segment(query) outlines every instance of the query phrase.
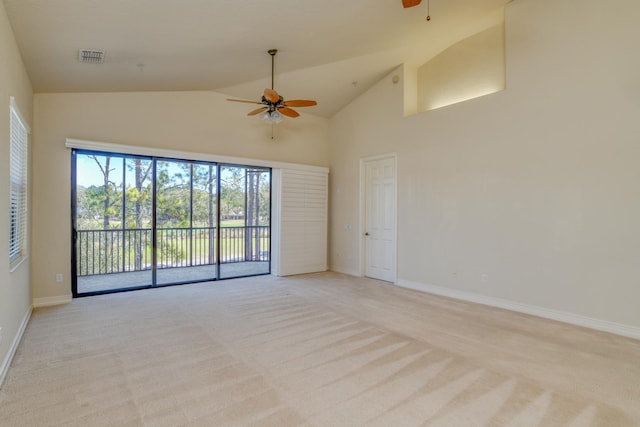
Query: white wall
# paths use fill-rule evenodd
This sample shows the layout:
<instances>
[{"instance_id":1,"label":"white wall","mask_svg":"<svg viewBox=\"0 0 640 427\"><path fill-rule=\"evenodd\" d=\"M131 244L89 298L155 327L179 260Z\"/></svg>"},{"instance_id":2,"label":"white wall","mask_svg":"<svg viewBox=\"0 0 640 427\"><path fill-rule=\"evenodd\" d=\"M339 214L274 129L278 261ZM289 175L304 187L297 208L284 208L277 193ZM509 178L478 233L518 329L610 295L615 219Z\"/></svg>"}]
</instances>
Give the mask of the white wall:
<instances>
[{"instance_id":1,"label":"white wall","mask_svg":"<svg viewBox=\"0 0 640 427\"><path fill-rule=\"evenodd\" d=\"M271 140L271 127L257 117L246 117L247 105L227 102L222 94L211 92L148 92L134 93L36 94L34 98L34 133L35 143L34 158L33 231L36 244L33 249L33 296L36 305L60 302L71 299L70 267L70 151L65 148L65 140L69 138L155 148L321 166L327 166L329 158L327 142L328 128L327 120L306 113L295 119L287 120L275 127L275 139ZM59 283L55 282L56 273L64 274L64 280Z\"/></svg>"},{"instance_id":2,"label":"white wall","mask_svg":"<svg viewBox=\"0 0 640 427\"><path fill-rule=\"evenodd\" d=\"M0 168L0 231L0 274L0 325L3 337L0 343L0 385L8 367L9 357L15 349L16 341L31 310L30 283L30 267L31 259L27 258L15 271L9 272L9 195L10 191L9 170L10 144L10 125L9 114L10 97L13 96L22 115L32 128L32 89L5 12L4 3L0 1Z\"/></svg>"},{"instance_id":3,"label":"white wall","mask_svg":"<svg viewBox=\"0 0 640 427\"><path fill-rule=\"evenodd\" d=\"M330 198L331 203L330 262L333 269L354 274L360 273L359 256L347 256L360 250L361 240L356 228L344 231L344 224L359 224L359 158L394 151L398 157L398 282L408 286L440 289L463 295L475 295L597 321L610 322L640 331L640 110L640 25L640 3L636 0L615 0L606 4L596 0L515 0L506 7L506 91L409 117L403 117L403 85L391 83L391 76L403 72L396 70L330 120L331 153ZM486 284L480 280L483 273L490 277Z\"/></svg>"}]
</instances>

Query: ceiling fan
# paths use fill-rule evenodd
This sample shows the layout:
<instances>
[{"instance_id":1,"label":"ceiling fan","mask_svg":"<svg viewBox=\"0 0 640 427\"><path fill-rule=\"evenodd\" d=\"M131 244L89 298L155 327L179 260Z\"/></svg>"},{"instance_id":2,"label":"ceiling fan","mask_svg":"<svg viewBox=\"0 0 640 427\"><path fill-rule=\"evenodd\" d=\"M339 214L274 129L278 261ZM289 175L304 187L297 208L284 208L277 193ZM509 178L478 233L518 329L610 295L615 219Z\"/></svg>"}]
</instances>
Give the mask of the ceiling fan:
<instances>
[{"instance_id":1,"label":"ceiling fan","mask_svg":"<svg viewBox=\"0 0 640 427\"><path fill-rule=\"evenodd\" d=\"M278 123L282 121L284 116L292 118L298 117L299 113L289 107L304 107L317 105L316 100L286 100L274 90L274 58L277 53L277 49L271 49L267 51L271 55L272 63L271 84L271 88L265 88L263 95L260 101L256 101L237 99L227 99L228 101L250 103L257 104L263 106L248 113L249 116L259 115L266 121L270 123Z\"/></svg>"}]
</instances>

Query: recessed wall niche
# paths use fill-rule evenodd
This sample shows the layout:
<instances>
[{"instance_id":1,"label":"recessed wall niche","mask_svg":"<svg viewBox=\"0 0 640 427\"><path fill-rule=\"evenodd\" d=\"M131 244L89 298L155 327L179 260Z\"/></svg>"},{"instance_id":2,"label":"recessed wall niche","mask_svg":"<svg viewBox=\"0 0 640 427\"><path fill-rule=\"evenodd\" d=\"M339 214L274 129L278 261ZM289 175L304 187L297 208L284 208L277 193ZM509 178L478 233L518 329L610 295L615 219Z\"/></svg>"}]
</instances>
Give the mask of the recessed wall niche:
<instances>
[{"instance_id":1,"label":"recessed wall niche","mask_svg":"<svg viewBox=\"0 0 640 427\"><path fill-rule=\"evenodd\" d=\"M505 88L505 44L504 21L496 25L458 42L431 59L417 69L417 112L424 112L501 91Z\"/></svg>"}]
</instances>

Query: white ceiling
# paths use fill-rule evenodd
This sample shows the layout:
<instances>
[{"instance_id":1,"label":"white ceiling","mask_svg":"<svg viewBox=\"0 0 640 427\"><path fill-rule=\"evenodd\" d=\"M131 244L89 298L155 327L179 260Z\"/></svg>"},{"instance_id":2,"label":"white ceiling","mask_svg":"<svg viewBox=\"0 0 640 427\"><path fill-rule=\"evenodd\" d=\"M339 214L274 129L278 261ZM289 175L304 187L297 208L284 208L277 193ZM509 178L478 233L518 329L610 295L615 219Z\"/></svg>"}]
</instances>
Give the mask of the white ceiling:
<instances>
[{"instance_id":1,"label":"white ceiling","mask_svg":"<svg viewBox=\"0 0 640 427\"><path fill-rule=\"evenodd\" d=\"M172 91L181 90L213 90L234 97L259 99L264 88L270 86L271 59L266 50L277 47L275 89L287 98L317 99L318 105L303 112L330 117L398 65L405 63L419 65L455 42L503 20L503 6L511 0L430 0L431 21L427 22L427 0L417 7L404 9L398 0L3 0L35 92ZM101 64L80 63L77 58L79 48L106 50L105 62Z\"/></svg>"}]
</instances>

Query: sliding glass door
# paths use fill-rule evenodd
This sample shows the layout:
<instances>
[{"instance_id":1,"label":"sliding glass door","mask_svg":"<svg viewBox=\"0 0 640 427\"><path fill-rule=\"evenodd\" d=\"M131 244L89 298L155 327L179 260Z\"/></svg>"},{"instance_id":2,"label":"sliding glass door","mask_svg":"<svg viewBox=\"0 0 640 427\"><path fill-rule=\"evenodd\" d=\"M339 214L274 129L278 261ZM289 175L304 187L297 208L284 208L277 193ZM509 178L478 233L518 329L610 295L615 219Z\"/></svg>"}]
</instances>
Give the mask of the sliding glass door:
<instances>
[{"instance_id":1,"label":"sliding glass door","mask_svg":"<svg viewBox=\"0 0 640 427\"><path fill-rule=\"evenodd\" d=\"M221 217L220 224L220 278L235 277L246 274L269 274L270 246L270 201L271 177L270 170L250 167L225 165L220 168Z\"/></svg>"},{"instance_id":2,"label":"sliding glass door","mask_svg":"<svg viewBox=\"0 0 640 427\"><path fill-rule=\"evenodd\" d=\"M212 280L270 273L270 251L271 169L174 159L168 159L75 150L72 154L73 260L73 290L74 296Z\"/></svg>"},{"instance_id":3,"label":"sliding glass door","mask_svg":"<svg viewBox=\"0 0 640 427\"><path fill-rule=\"evenodd\" d=\"M92 293L120 289L148 287L152 285L152 243L151 178L150 174L151 164L150 159L118 156L113 154L88 153L75 156L75 184L73 188L74 212L74 270L78 293Z\"/></svg>"},{"instance_id":4,"label":"sliding glass door","mask_svg":"<svg viewBox=\"0 0 640 427\"><path fill-rule=\"evenodd\" d=\"M218 277L216 267L217 191L217 169L215 164L198 164L194 162L158 160L156 166L156 284L160 285L184 282L186 277L190 281L214 280Z\"/></svg>"}]
</instances>

